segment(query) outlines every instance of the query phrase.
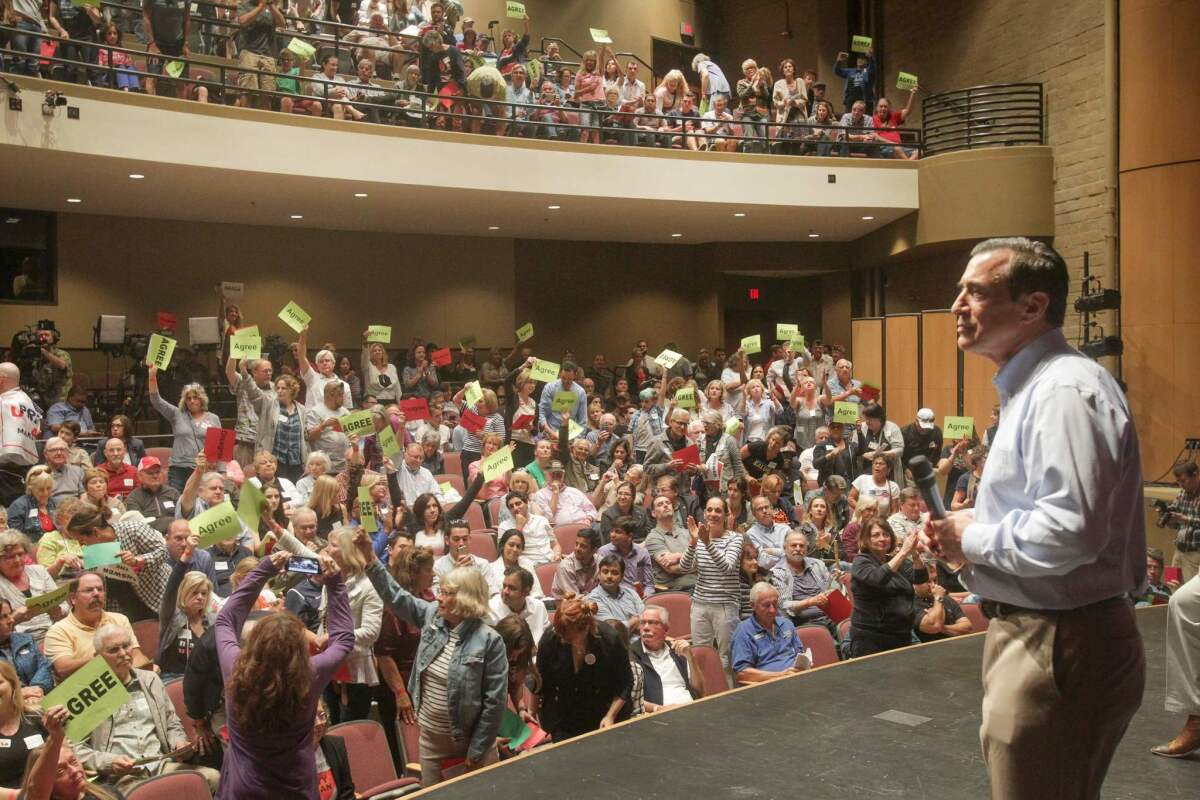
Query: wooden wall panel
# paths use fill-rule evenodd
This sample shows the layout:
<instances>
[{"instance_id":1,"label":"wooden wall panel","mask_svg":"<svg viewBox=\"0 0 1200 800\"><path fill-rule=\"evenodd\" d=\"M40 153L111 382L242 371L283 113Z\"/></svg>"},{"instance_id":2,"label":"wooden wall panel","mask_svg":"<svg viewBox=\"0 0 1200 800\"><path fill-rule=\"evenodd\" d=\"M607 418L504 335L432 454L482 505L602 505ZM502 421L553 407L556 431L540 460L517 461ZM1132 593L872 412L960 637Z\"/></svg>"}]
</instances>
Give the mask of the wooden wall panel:
<instances>
[{"instance_id":1,"label":"wooden wall panel","mask_svg":"<svg viewBox=\"0 0 1200 800\"><path fill-rule=\"evenodd\" d=\"M851 358L854 366L853 374L858 380L883 386L883 318L852 319L851 326L852 341Z\"/></svg>"},{"instance_id":2,"label":"wooden wall panel","mask_svg":"<svg viewBox=\"0 0 1200 800\"><path fill-rule=\"evenodd\" d=\"M913 420L919 407L917 397L920 380L919 337L920 317L916 314L890 315L885 318L885 377L882 400L889 419L903 426Z\"/></svg>"},{"instance_id":3,"label":"wooden wall panel","mask_svg":"<svg viewBox=\"0 0 1200 800\"><path fill-rule=\"evenodd\" d=\"M988 426L992 407L998 403L998 395L991 382L997 370L993 362L982 357L964 353L963 378L963 402L962 415L973 417L977 433L980 437ZM944 415L939 412L939 423Z\"/></svg>"},{"instance_id":4,"label":"wooden wall panel","mask_svg":"<svg viewBox=\"0 0 1200 800\"><path fill-rule=\"evenodd\" d=\"M921 314L921 340L922 362L919 405L933 410L939 419L946 414L957 415L958 401L958 352L956 340L954 315L947 311L926 311Z\"/></svg>"}]
</instances>

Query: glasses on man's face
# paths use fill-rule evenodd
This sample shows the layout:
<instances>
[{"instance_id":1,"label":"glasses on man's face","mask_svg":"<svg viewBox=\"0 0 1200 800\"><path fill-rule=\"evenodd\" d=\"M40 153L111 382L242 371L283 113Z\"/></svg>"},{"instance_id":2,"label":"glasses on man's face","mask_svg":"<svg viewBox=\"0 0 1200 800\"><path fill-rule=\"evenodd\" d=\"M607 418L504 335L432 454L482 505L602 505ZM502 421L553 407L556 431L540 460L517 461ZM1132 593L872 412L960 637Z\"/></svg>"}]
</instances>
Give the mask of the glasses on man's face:
<instances>
[{"instance_id":1,"label":"glasses on man's face","mask_svg":"<svg viewBox=\"0 0 1200 800\"><path fill-rule=\"evenodd\" d=\"M133 647L134 646L130 643L111 645L105 648L104 653L111 655L115 655L124 652L132 651Z\"/></svg>"}]
</instances>

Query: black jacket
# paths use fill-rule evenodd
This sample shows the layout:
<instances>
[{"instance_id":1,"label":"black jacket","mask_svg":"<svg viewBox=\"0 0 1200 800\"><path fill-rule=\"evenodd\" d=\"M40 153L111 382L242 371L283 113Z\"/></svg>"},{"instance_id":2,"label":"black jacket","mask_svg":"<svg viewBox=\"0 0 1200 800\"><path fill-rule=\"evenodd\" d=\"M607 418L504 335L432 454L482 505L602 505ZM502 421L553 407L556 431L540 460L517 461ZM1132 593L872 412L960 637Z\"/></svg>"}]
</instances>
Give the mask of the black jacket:
<instances>
[{"instance_id":1,"label":"black jacket","mask_svg":"<svg viewBox=\"0 0 1200 800\"><path fill-rule=\"evenodd\" d=\"M913 583L924 583L928 580L926 570L914 571L911 561L906 561L898 572L894 572L883 562L870 553L859 553L853 562L851 587L854 599L854 607L852 617L852 631L859 630L891 637L902 637L911 633L915 609Z\"/></svg>"},{"instance_id":2,"label":"black jacket","mask_svg":"<svg viewBox=\"0 0 1200 800\"><path fill-rule=\"evenodd\" d=\"M186 710L189 717L196 720L205 719L221 707L223 700L223 682L216 644L216 626L211 626L200 638L195 645L187 662L183 680L183 691Z\"/></svg>"},{"instance_id":3,"label":"black jacket","mask_svg":"<svg viewBox=\"0 0 1200 800\"><path fill-rule=\"evenodd\" d=\"M589 642L589 654L596 656L593 664L585 664L577 674L574 669L571 645L563 641L551 627L544 633L538 647L538 667L543 680L541 719L542 727L558 742L598 729L614 698L619 696L626 700L617 718L618 722L629 718L633 677L628 654L617 633L606 624L598 624L596 633Z\"/></svg>"},{"instance_id":4,"label":"black jacket","mask_svg":"<svg viewBox=\"0 0 1200 800\"><path fill-rule=\"evenodd\" d=\"M644 698L646 702L663 705L663 693L661 679L654 670L653 663L644 649L642 643L639 639L632 646L633 657L643 667L644 677ZM666 645L671 657L684 680L688 690L693 699L698 699L699 695L689 675L687 659L677 654Z\"/></svg>"},{"instance_id":5,"label":"black jacket","mask_svg":"<svg viewBox=\"0 0 1200 800\"><path fill-rule=\"evenodd\" d=\"M334 782L336 791L332 796L337 800L355 800L356 794L356 788L353 781L345 743L343 739L335 735L326 735L320 740L319 745L330 769Z\"/></svg>"}]
</instances>

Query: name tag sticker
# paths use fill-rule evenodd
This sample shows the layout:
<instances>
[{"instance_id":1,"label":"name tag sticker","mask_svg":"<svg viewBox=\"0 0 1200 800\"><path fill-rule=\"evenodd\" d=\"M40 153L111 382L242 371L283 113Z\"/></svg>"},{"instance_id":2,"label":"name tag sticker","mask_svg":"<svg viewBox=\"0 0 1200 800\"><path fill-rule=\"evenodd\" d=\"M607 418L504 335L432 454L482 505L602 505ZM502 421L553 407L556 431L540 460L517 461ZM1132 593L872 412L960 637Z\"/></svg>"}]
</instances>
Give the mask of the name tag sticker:
<instances>
[{"instance_id":1,"label":"name tag sticker","mask_svg":"<svg viewBox=\"0 0 1200 800\"><path fill-rule=\"evenodd\" d=\"M31 749L42 746L44 743L44 738L39 734L33 734L23 738L26 748Z\"/></svg>"},{"instance_id":2,"label":"name tag sticker","mask_svg":"<svg viewBox=\"0 0 1200 800\"><path fill-rule=\"evenodd\" d=\"M123 482L125 486L133 486L134 482L133 479L128 478L124 478Z\"/></svg>"},{"instance_id":3,"label":"name tag sticker","mask_svg":"<svg viewBox=\"0 0 1200 800\"><path fill-rule=\"evenodd\" d=\"M38 516L38 509L33 507L28 514L28 518L32 519L36 519Z\"/></svg>"},{"instance_id":4,"label":"name tag sticker","mask_svg":"<svg viewBox=\"0 0 1200 800\"><path fill-rule=\"evenodd\" d=\"M0 749L7 749L11 747L11 740L7 738L0 738Z\"/></svg>"},{"instance_id":5,"label":"name tag sticker","mask_svg":"<svg viewBox=\"0 0 1200 800\"><path fill-rule=\"evenodd\" d=\"M278 422L281 423L286 424L289 418L285 414L281 413L278 416Z\"/></svg>"},{"instance_id":6,"label":"name tag sticker","mask_svg":"<svg viewBox=\"0 0 1200 800\"><path fill-rule=\"evenodd\" d=\"M174 501L167 500L162 503L164 509L174 509L175 505Z\"/></svg>"},{"instance_id":7,"label":"name tag sticker","mask_svg":"<svg viewBox=\"0 0 1200 800\"><path fill-rule=\"evenodd\" d=\"M226 571L230 568L228 562L215 562L215 570Z\"/></svg>"}]
</instances>

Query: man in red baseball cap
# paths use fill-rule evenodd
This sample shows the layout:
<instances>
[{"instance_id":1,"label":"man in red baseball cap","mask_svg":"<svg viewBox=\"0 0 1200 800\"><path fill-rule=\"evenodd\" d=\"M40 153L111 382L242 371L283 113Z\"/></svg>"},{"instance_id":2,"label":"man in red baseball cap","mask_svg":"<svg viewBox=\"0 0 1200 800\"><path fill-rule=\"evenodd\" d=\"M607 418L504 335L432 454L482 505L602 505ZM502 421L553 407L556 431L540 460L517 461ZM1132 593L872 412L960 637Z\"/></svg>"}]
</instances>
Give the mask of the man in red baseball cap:
<instances>
[{"instance_id":1,"label":"man in red baseball cap","mask_svg":"<svg viewBox=\"0 0 1200 800\"><path fill-rule=\"evenodd\" d=\"M137 464L137 477L140 484L125 500L126 508L140 512L154 529L165 535L169 524L175 519L176 507L179 497L179 492L165 482L165 470L160 460L153 456L144 456Z\"/></svg>"}]
</instances>

